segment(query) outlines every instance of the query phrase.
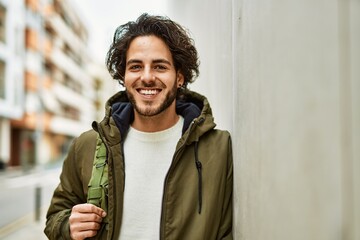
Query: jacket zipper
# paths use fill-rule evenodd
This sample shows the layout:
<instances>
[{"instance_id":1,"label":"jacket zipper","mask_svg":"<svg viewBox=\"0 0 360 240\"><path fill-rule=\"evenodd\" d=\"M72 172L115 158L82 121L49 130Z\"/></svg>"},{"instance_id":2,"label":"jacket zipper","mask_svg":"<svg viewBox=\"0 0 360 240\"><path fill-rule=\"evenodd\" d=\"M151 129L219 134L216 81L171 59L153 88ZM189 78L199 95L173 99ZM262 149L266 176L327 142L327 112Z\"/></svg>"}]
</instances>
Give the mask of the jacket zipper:
<instances>
[{"instance_id":1,"label":"jacket zipper","mask_svg":"<svg viewBox=\"0 0 360 240\"><path fill-rule=\"evenodd\" d=\"M167 181L170 174L171 173L174 161L178 158L178 156L183 149L188 140L188 139L190 135L193 130L193 127L197 122L195 118L191 123L188 129L189 129L189 132L185 140L182 144L177 150L174 155L172 162L168 171L165 178L163 189L163 193L162 202L161 207L162 205L161 212L160 227L159 232L160 230L160 235L159 239L162 240L164 239L164 225L163 227L164 221L164 212L165 192L167 184ZM204 118L200 118L198 122L198 123L202 123L204 120Z\"/></svg>"}]
</instances>

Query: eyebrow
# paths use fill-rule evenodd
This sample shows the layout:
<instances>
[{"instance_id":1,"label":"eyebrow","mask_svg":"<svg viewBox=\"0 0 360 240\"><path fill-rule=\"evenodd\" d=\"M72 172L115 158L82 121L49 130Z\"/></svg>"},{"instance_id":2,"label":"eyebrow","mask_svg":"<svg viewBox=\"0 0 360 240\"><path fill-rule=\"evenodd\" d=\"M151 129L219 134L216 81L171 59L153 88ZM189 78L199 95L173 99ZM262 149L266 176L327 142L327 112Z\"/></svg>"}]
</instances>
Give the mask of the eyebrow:
<instances>
[{"instance_id":1,"label":"eyebrow","mask_svg":"<svg viewBox=\"0 0 360 240\"><path fill-rule=\"evenodd\" d=\"M165 59L157 59L153 60L153 63L164 63L170 65L172 65L171 62Z\"/></svg>"},{"instance_id":2,"label":"eyebrow","mask_svg":"<svg viewBox=\"0 0 360 240\"><path fill-rule=\"evenodd\" d=\"M165 59L155 59L151 61L153 62L151 63L164 63L170 65L172 65L171 62ZM126 64L141 63L142 63L142 61L138 59L130 59Z\"/></svg>"}]
</instances>

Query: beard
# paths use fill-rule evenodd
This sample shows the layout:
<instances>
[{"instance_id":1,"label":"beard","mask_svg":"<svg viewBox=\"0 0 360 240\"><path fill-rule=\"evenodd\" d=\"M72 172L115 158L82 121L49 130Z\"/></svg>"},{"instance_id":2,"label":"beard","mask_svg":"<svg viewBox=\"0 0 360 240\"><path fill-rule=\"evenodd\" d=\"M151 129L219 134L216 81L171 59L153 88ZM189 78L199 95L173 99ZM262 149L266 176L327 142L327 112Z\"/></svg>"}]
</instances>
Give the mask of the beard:
<instances>
[{"instance_id":1,"label":"beard","mask_svg":"<svg viewBox=\"0 0 360 240\"><path fill-rule=\"evenodd\" d=\"M162 101L158 107L154 106L154 105L153 101L146 101L142 104L145 106L140 106L136 101L134 96L131 92L127 91L127 95L130 102L133 106L136 112L140 115L146 117L150 117L155 116L161 113L167 109L173 102L176 98L177 94L177 85L175 80L174 84L170 90L166 95L164 100ZM146 87L154 87L158 85L165 86L161 83L157 83L153 82L154 83L146 83L148 84L141 83ZM164 89L163 86L162 89Z\"/></svg>"}]
</instances>

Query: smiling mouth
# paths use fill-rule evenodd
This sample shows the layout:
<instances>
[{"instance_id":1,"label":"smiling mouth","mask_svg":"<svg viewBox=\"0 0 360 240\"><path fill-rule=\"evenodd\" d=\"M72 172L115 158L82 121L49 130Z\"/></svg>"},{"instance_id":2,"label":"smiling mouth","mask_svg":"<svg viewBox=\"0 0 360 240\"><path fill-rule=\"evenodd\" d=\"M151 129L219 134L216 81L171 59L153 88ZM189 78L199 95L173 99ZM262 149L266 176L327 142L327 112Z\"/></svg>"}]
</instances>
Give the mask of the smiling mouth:
<instances>
[{"instance_id":1,"label":"smiling mouth","mask_svg":"<svg viewBox=\"0 0 360 240\"><path fill-rule=\"evenodd\" d=\"M148 96L154 96L161 92L161 89L137 89L137 90L141 95Z\"/></svg>"}]
</instances>

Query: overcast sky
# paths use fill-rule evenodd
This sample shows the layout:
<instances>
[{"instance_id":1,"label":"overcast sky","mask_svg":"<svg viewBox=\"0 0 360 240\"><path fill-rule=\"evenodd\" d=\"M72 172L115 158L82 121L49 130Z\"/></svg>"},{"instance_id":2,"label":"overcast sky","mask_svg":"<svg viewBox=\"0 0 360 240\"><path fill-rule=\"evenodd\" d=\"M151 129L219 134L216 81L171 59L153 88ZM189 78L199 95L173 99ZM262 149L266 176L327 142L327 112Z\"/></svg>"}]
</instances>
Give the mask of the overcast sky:
<instances>
[{"instance_id":1,"label":"overcast sky","mask_svg":"<svg viewBox=\"0 0 360 240\"><path fill-rule=\"evenodd\" d=\"M141 13L146 12L154 14L161 14L166 15L166 0L71 0L72 4L74 4L76 9L78 9L80 15L84 18L85 22L89 27L90 41L90 46L94 55L100 62L104 62L105 55L111 42L113 34L117 26L118 26L131 20L135 20Z\"/></svg>"}]
</instances>

